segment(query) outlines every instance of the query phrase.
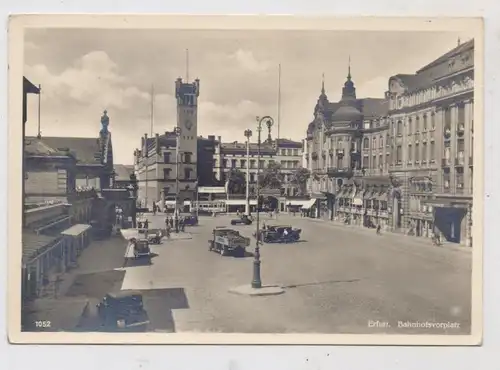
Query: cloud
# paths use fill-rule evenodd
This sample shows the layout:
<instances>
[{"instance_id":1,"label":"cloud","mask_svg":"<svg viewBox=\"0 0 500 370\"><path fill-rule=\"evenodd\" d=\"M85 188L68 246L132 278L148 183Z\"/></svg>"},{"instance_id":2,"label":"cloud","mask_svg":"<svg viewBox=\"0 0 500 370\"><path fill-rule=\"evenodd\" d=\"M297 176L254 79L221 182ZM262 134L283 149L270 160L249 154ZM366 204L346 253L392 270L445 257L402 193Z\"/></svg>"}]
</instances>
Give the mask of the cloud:
<instances>
[{"instance_id":1,"label":"cloud","mask_svg":"<svg viewBox=\"0 0 500 370\"><path fill-rule=\"evenodd\" d=\"M113 139L116 163L131 163L133 150L140 145L140 137L151 130L151 90L153 84L155 89L154 130L159 133L172 129L176 124L175 79L180 76L186 77L186 49L189 49L189 78L200 77L200 89L198 121L198 134L222 136L223 141L244 140L243 131L247 128L256 129L255 116L271 115L276 120L272 134L277 135L278 115L278 64L282 66L281 87L280 136L299 140L303 138L321 88L321 74L325 73L327 95L331 101L339 100L346 77L348 57L352 57L352 72L358 97L383 97L390 76L399 73L411 73L456 45L457 35L451 33L385 32L270 31L172 30L32 29L27 31L25 41L25 76L34 83L42 85L41 106L42 134L48 136L79 136L96 137L100 129L100 118L103 110L107 108ZM27 130L28 134L37 134L37 98L30 95Z\"/></svg>"}]
</instances>

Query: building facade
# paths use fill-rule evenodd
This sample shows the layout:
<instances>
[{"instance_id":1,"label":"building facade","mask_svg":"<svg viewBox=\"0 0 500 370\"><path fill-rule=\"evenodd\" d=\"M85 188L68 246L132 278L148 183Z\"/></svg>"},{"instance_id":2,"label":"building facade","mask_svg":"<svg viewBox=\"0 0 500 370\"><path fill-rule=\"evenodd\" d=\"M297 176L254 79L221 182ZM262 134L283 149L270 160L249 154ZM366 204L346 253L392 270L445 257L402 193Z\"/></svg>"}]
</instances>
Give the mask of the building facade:
<instances>
[{"instance_id":1,"label":"building facade","mask_svg":"<svg viewBox=\"0 0 500 370\"><path fill-rule=\"evenodd\" d=\"M388 96L390 107L390 136L393 159L390 166L390 172L401 188L403 204L402 223L413 233L419 236L429 237L433 231L439 232L447 241L471 245L473 176L474 75L474 40L458 45L458 46L411 75L395 75L390 78Z\"/></svg>"},{"instance_id":2,"label":"building facade","mask_svg":"<svg viewBox=\"0 0 500 370\"><path fill-rule=\"evenodd\" d=\"M424 237L439 233L448 241L472 245L472 228L474 89L474 41L472 40L456 47L422 68L414 74L400 74L390 77L385 99L357 99L350 72L344 85L341 100L337 103L330 103L323 88L314 111L314 120L309 124L302 163L312 172L308 185L308 192L319 201L315 204L314 216L342 220L348 223L372 227L379 224L388 230Z\"/></svg>"},{"instance_id":3,"label":"building facade","mask_svg":"<svg viewBox=\"0 0 500 370\"><path fill-rule=\"evenodd\" d=\"M294 172L301 167L302 159L302 143L286 139L280 139L272 140L267 140L261 143L260 152L260 171L261 173L271 165L275 164L279 165L281 174L283 178L280 196L285 197L292 197L298 195L298 187L293 181ZM257 179L259 148L257 143L249 142L249 151L247 159L247 142L222 143L220 136L215 151L214 172L215 178L219 183L223 184L228 180L228 176L231 170L237 170L242 172L246 180L247 166L247 160L249 167L249 182L252 189L256 183Z\"/></svg>"},{"instance_id":4,"label":"building facade","mask_svg":"<svg viewBox=\"0 0 500 370\"><path fill-rule=\"evenodd\" d=\"M146 133L141 141L141 149L134 152L134 163L138 181L138 196L143 205L151 208L153 202L159 202L163 208L166 201L175 202L176 200L180 202L191 201L195 199L198 176L198 101L200 84L198 79L191 83L184 82L179 77L175 83L175 90L177 101L177 126L170 132L166 131L163 135L157 134L152 138L148 138Z\"/></svg>"},{"instance_id":5,"label":"building facade","mask_svg":"<svg viewBox=\"0 0 500 370\"><path fill-rule=\"evenodd\" d=\"M325 92L324 83L314 111L314 119L308 126L306 143L307 147L304 162L311 173L308 189L312 197L317 199L310 215L324 218L342 220L348 223L367 226L374 224L390 225L390 220L386 196L389 190L388 162L389 156L385 145L386 139L388 106L386 100L373 98L357 99L356 91L349 67L347 79L343 86L340 102L330 102Z\"/></svg>"}]
</instances>

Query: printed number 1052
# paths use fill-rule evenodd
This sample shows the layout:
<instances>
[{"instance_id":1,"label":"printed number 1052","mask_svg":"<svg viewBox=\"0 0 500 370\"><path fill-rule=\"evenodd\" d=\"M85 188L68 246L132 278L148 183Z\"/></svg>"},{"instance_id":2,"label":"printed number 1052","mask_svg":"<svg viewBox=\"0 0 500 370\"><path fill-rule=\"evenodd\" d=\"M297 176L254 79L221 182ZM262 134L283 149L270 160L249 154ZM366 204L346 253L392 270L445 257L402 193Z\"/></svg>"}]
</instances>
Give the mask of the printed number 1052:
<instances>
[{"instance_id":1,"label":"printed number 1052","mask_svg":"<svg viewBox=\"0 0 500 370\"><path fill-rule=\"evenodd\" d=\"M49 321L35 321L35 327L38 328L50 328L51 326L51 322Z\"/></svg>"}]
</instances>

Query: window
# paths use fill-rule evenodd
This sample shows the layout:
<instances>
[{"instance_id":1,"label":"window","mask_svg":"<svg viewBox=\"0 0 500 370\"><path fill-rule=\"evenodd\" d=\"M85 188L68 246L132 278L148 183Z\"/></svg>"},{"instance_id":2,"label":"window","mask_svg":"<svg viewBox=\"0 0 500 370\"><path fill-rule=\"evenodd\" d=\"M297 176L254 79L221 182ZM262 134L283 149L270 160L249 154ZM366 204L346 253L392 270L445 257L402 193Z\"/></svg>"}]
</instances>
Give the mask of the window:
<instances>
[{"instance_id":1,"label":"window","mask_svg":"<svg viewBox=\"0 0 500 370\"><path fill-rule=\"evenodd\" d=\"M463 103L458 106L458 126L466 124L465 123L465 111Z\"/></svg>"},{"instance_id":2,"label":"window","mask_svg":"<svg viewBox=\"0 0 500 370\"><path fill-rule=\"evenodd\" d=\"M377 158L378 157L374 156L372 158L372 168L376 168L377 166Z\"/></svg>"},{"instance_id":3,"label":"window","mask_svg":"<svg viewBox=\"0 0 500 370\"><path fill-rule=\"evenodd\" d=\"M426 161L427 159L427 143L423 143L422 150L422 161Z\"/></svg>"},{"instance_id":4,"label":"window","mask_svg":"<svg viewBox=\"0 0 500 370\"><path fill-rule=\"evenodd\" d=\"M388 133L386 136L386 147L389 147L390 145L390 136Z\"/></svg>"},{"instance_id":5,"label":"window","mask_svg":"<svg viewBox=\"0 0 500 370\"><path fill-rule=\"evenodd\" d=\"M419 161L420 159L420 148L419 144L416 144L415 147L415 161Z\"/></svg>"},{"instance_id":6,"label":"window","mask_svg":"<svg viewBox=\"0 0 500 370\"><path fill-rule=\"evenodd\" d=\"M412 160L412 146L410 143L408 146L408 162L411 162Z\"/></svg>"},{"instance_id":7,"label":"window","mask_svg":"<svg viewBox=\"0 0 500 370\"><path fill-rule=\"evenodd\" d=\"M383 167L383 156L381 155L379 155L379 164L378 162L379 168L381 168Z\"/></svg>"},{"instance_id":8,"label":"window","mask_svg":"<svg viewBox=\"0 0 500 370\"><path fill-rule=\"evenodd\" d=\"M188 153L184 153L184 163L189 163L187 164L191 163L191 153L187 152Z\"/></svg>"},{"instance_id":9,"label":"window","mask_svg":"<svg viewBox=\"0 0 500 370\"><path fill-rule=\"evenodd\" d=\"M259 167L260 169L264 169L265 167L265 162L264 160L260 160L259 163Z\"/></svg>"},{"instance_id":10,"label":"window","mask_svg":"<svg viewBox=\"0 0 500 370\"><path fill-rule=\"evenodd\" d=\"M363 143L363 149L369 149L369 140L368 138L364 138Z\"/></svg>"},{"instance_id":11,"label":"window","mask_svg":"<svg viewBox=\"0 0 500 370\"><path fill-rule=\"evenodd\" d=\"M256 160L250 160L250 168L256 168Z\"/></svg>"},{"instance_id":12,"label":"window","mask_svg":"<svg viewBox=\"0 0 500 370\"><path fill-rule=\"evenodd\" d=\"M373 150L377 147L377 143L376 139L377 141L376 137L373 137L372 140L372 150Z\"/></svg>"},{"instance_id":13,"label":"window","mask_svg":"<svg viewBox=\"0 0 500 370\"><path fill-rule=\"evenodd\" d=\"M430 142L430 147L429 160L433 161L434 159L435 161L435 142L433 141Z\"/></svg>"},{"instance_id":14,"label":"window","mask_svg":"<svg viewBox=\"0 0 500 370\"><path fill-rule=\"evenodd\" d=\"M428 128L427 115L424 115L423 118L423 130L424 132L427 131Z\"/></svg>"},{"instance_id":15,"label":"window","mask_svg":"<svg viewBox=\"0 0 500 370\"><path fill-rule=\"evenodd\" d=\"M286 149L281 149L281 155L286 156Z\"/></svg>"},{"instance_id":16,"label":"window","mask_svg":"<svg viewBox=\"0 0 500 370\"><path fill-rule=\"evenodd\" d=\"M165 169L163 169L163 178L166 179L170 179L171 169L169 168Z\"/></svg>"},{"instance_id":17,"label":"window","mask_svg":"<svg viewBox=\"0 0 500 370\"><path fill-rule=\"evenodd\" d=\"M237 161L236 159L232 159L231 162L231 168L236 168L237 166Z\"/></svg>"},{"instance_id":18,"label":"window","mask_svg":"<svg viewBox=\"0 0 500 370\"><path fill-rule=\"evenodd\" d=\"M163 160L165 164L166 164L170 163L171 157L171 153L169 152L164 152L163 155Z\"/></svg>"},{"instance_id":19,"label":"window","mask_svg":"<svg viewBox=\"0 0 500 370\"><path fill-rule=\"evenodd\" d=\"M382 134L379 138L379 148L383 148L384 144L383 146L383 137Z\"/></svg>"},{"instance_id":20,"label":"window","mask_svg":"<svg viewBox=\"0 0 500 370\"><path fill-rule=\"evenodd\" d=\"M184 179L189 180L191 176L190 177L192 170L191 168L184 168Z\"/></svg>"},{"instance_id":21,"label":"window","mask_svg":"<svg viewBox=\"0 0 500 370\"><path fill-rule=\"evenodd\" d=\"M298 149L294 149L293 151L293 155L295 156L299 155L299 150Z\"/></svg>"},{"instance_id":22,"label":"window","mask_svg":"<svg viewBox=\"0 0 500 370\"><path fill-rule=\"evenodd\" d=\"M399 144L396 148L396 164L401 164L402 160L402 148Z\"/></svg>"},{"instance_id":23,"label":"window","mask_svg":"<svg viewBox=\"0 0 500 370\"><path fill-rule=\"evenodd\" d=\"M448 108L446 108L445 111L445 118L444 116L445 123L445 129L451 127L451 110Z\"/></svg>"},{"instance_id":24,"label":"window","mask_svg":"<svg viewBox=\"0 0 500 370\"><path fill-rule=\"evenodd\" d=\"M443 176L443 186L445 191L449 190L450 186L450 174L448 173L444 173Z\"/></svg>"},{"instance_id":25,"label":"window","mask_svg":"<svg viewBox=\"0 0 500 370\"><path fill-rule=\"evenodd\" d=\"M401 120L400 119L397 123L397 129L396 134L398 135L402 135L403 128L403 124Z\"/></svg>"},{"instance_id":26,"label":"window","mask_svg":"<svg viewBox=\"0 0 500 370\"><path fill-rule=\"evenodd\" d=\"M228 164L228 160L227 159L223 159L223 166L221 167L227 168Z\"/></svg>"},{"instance_id":27,"label":"window","mask_svg":"<svg viewBox=\"0 0 500 370\"><path fill-rule=\"evenodd\" d=\"M240 162L242 168L246 168L246 160L242 159Z\"/></svg>"},{"instance_id":28,"label":"window","mask_svg":"<svg viewBox=\"0 0 500 370\"><path fill-rule=\"evenodd\" d=\"M407 130L407 134L410 135L412 134L412 118L409 118L408 121Z\"/></svg>"},{"instance_id":29,"label":"window","mask_svg":"<svg viewBox=\"0 0 500 370\"><path fill-rule=\"evenodd\" d=\"M387 152L386 157L385 167L388 167L390 164L390 154L388 153Z\"/></svg>"},{"instance_id":30,"label":"window","mask_svg":"<svg viewBox=\"0 0 500 370\"><path fill-rule=\"evenodd\" d=\"M292 154L292 149L288 149L287 151L287 155L291 156ZM326 140L326 135L325 138Z\"/></svg>"},{"instance_id":31,"label":"window","mask_svg":"<svg viewBox=\"0 0 500 370\"><path fill-rule=\"evenodd\" d=\"M255 173L250 173L250 182L253 182L251 183L255 182L255 175L256 177Z\"/></svg>"}]
</instances>

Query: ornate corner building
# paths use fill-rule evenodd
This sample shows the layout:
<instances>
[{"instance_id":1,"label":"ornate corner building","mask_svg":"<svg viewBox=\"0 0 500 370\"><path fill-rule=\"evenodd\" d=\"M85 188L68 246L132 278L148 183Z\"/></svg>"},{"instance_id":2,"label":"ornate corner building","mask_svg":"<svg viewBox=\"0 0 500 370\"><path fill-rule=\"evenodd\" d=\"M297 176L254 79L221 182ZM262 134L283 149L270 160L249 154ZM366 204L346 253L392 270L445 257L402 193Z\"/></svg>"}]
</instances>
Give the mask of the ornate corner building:
<instances>
[{"instance_id":1,"label":"ornate corner building","mask_svg":"<svg viewBox=\"0 0 500 370\"><path fill-rule=\"evenodd\" d=\"M447 241L471 245L473 170L473 121L474 65L474 40L459 45L413 74L399 74L389 78L389 88L384 99L358 99L349 69L340 102L330 103L325 93L324 84L314 111L314 120L308 126L304 157L304 164L312 173L308 186L312 196L318 199L315 208L315 217L343 220L347 223L370 227L381 224L386 230L411 233L423 237L430 237L434 231L442 234Z\"/></svg>"}]
</instances>

